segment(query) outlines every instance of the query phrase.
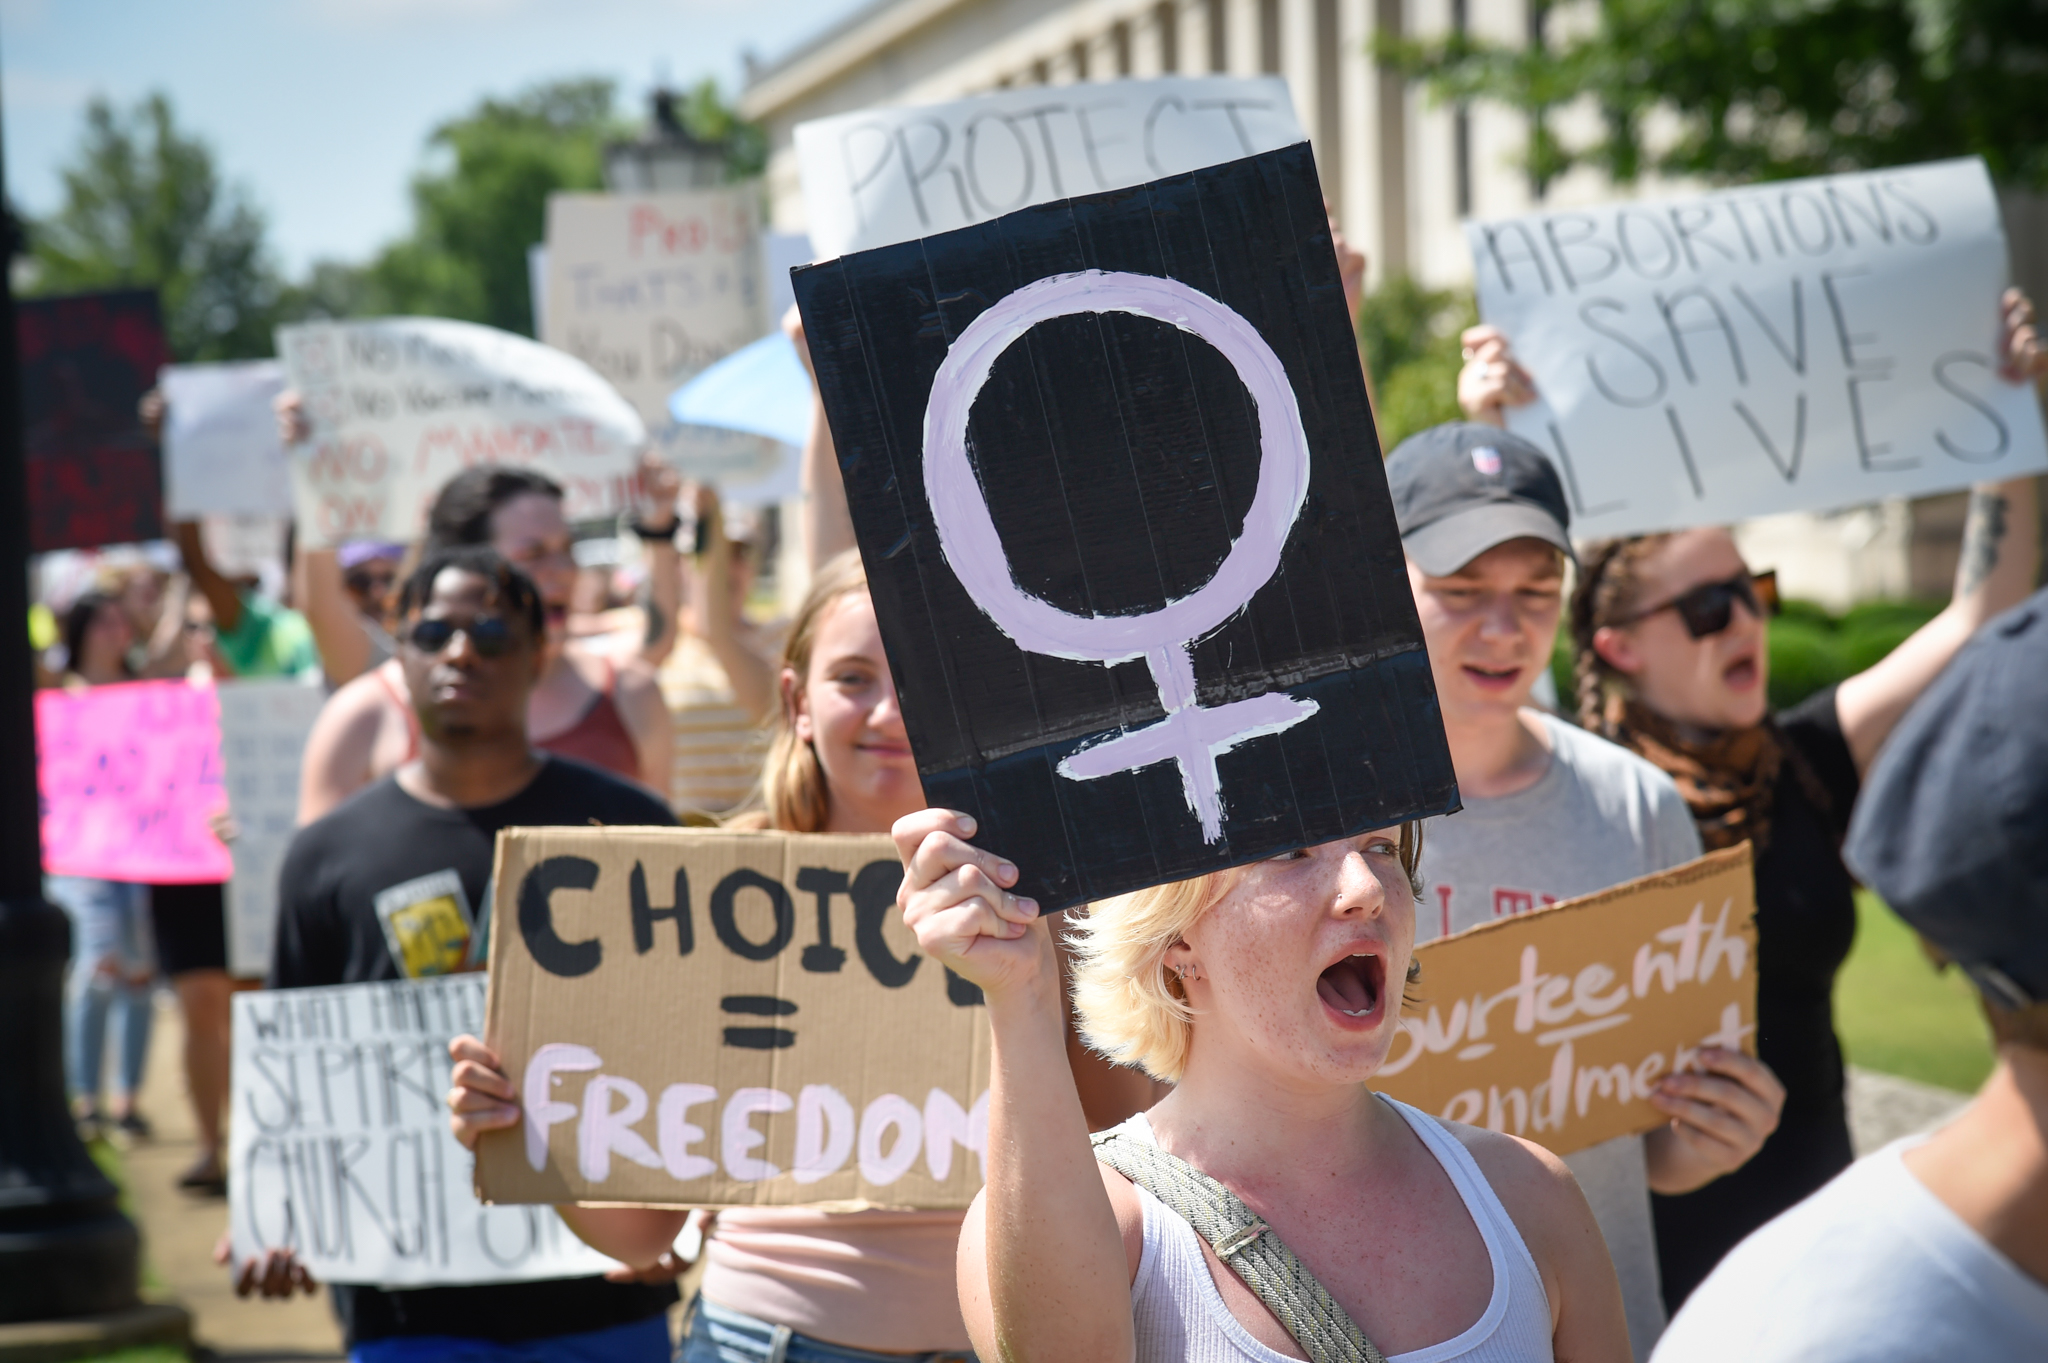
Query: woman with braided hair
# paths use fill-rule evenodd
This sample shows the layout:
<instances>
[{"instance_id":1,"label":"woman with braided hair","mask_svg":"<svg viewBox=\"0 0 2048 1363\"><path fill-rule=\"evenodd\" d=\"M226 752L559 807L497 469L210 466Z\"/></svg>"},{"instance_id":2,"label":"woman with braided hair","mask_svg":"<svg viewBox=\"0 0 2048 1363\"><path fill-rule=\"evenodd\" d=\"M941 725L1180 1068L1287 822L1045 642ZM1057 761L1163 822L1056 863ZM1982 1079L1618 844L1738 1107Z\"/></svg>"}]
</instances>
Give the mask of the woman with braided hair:
<instances>
[{"instance_id":1,"label":"woman with braided hair","mask_svg":"<svg viewBox=\"0 0 2048 1363\"><path fill-rule=\"evenodd\" d=\"M1698 1193L1653 1198L1664 1298L1672 1312L1723 1255L1755 1228L1811 1194L1851 1162L1841 1050L1832 1025L1832 988L1855 934L1853 881L1838 852L1862 778L1894 725L1980 625L2022 599L2032 589L2040 560L2035 482L2023 479L1974 488L1952 602L1878 664L1779 713L1768 711L1767 620L1777 602L1773 575L1751 573L1728 529L1709 527L1583 544L1568 616L1575 658L1575 712L1582 726L1640 754L1674 779L1709 850L1749 840L1757 856L1759 1056L1785 1086L1779 1125L1749 1163ZM1534 388L1496 329L1469 331L1459 396L1472 419L1502 425L1502 407L1532 400ZM2010 290L2002 300L2007 381L2042 380L2048 367L2026 297Z\"/></svg>"}]
</instances>

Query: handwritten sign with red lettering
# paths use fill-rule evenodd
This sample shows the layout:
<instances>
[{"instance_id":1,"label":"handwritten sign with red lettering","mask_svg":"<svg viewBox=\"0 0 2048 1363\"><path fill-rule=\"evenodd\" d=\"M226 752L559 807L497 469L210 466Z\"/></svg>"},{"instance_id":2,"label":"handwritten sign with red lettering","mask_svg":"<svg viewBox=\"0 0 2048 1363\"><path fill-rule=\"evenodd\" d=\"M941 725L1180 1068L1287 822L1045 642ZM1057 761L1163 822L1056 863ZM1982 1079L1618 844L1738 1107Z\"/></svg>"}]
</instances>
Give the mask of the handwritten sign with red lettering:
<instances>
[{"instance_id":1,"label":"handwritten sign with red lettering","mask_svg":"<svg viewBox=\"0 0 2048 1363\"><path fill-rule=\"evenodd\" d=\"M419 539L427 510L440 488L455 474L480 463L532 466L562 484L571 520L610 516L629 502L646 427L631 405L587 364L551 347L497 329L444 319L390 318L361 321L311 323L279 328L278 343L291 383L303 396L311 437L293 451L292 474L301 543L321 548L352 538Z\"/></svg>"},{"instance_id":2,"label":"handwritten sign with red lettering","mask_svg":"<svg viewBox=\"0 0 2048 1363\"><path fill-rule=\"evenodd\" d=\"M228 881L233 869L228 851L208 826L208 816L224 805L216 694L212 688L175 681L151 681L36 693L36 718L43 860L47 872L149 883L211 883Z\"/></svg>"},{"instance_id":3,"label":"handwritten sign with red lettering","mask_svg":"<svg viewBox=\"0 0 2048 1363\"><path fill-rule=\"evenodd\" d=\"M547 299L541 338L591 365L633 403L668 459L688 475L728 485L760 480L780 466L780 447L763 437L706 427L677 425L667 409L670 396L698 373L766 333L769 321L763 304L762 253L753 188L738 186L682 192L627 194L558 193L549 197Z\"/></svg>"}]
</instances>

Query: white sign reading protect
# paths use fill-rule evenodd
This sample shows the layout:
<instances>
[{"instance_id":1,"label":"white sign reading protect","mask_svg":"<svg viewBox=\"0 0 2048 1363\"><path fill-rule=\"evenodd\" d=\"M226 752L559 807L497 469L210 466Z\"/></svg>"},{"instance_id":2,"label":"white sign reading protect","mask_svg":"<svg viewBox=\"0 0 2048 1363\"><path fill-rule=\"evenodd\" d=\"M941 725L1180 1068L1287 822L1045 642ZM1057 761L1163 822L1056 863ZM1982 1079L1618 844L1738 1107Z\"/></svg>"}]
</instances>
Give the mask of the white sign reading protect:
<instances>
[{"instance_id":1,"label":"white sign reading protect","mask_svg":"<svg viewBox=\"0 0 2048 1363\"><path fill-rule=\"evenodd\" d=\"M769 326L763 303L762 256L754 187L736 187L652 194L553 194L549 200L543 340L589 364L632 403L670 461L688 476L725 483L756 481L776 470L782 451L771 442L744 433L676 425L667 408L670 396L699 372L760 337Z\"/></svg>"},{"instance_id":2,"label":"white sign reading protect","mask_svg":"<svg viewBox=\"0 0 2048 1363\"><path fill-rule=\"evenodd\" d=\"M324 548L355 537L405 541L421 538L427 506L450 477L473 465L499 463L534 467L562 484L571 521L614 515L629 502L647 429L635 409L590 366L564 352L494 328L443 319L393 318L291 325L278 329L278 346L293 387L302 394L310 438L293 452L292 475L302 545Z\"/></svg>"},{"instance_id":3,"label":"white sign reading protect","mask_svg":"<svg viewBox=\"0 0 2048 1363\"><path fill-rule=\"evenodd\" d=\"M985 221L1030 205L1141 184L1305 141L1285 82L1279 78L1167 77L1002 91L948 104L867 110L798 124L793 133L811 239L821 259L914 239Z\"/></svg>"},{"instance_id":4,"label":"white sign reading protect","mask_svg":"<svg viewBox=\"0 0 2048 1363\"><path fill-rule=\"evenodd\" d=\"M472 1193L472 1156L453 1138L444 1101L450 1082L449 1039L483 1028L485 981L479 974L234 996L230 1215L236 1262L285 1246L321 1281L415 1287L510 1282L597 1275L618 1266L579 1241L550 1207L485 1207Z\"/></svg>"},{"instance_id":5,"label":"white sign reading protect","mask_svg":"<svg viewBox=\"0 0 2048 1363\"><path fill-rule=\"evenodd\" d=\"M1999 377L1999 296L2007 281L2007 256L1995 198L1984 164L1976 158L1752 186L1688 198L1632 201L1466 225L1482 316L1505 331L1536 381L1540 402L1509 412L1509 427L1555 456L1571 498L1575 536L1619 535L1927 494L2048 469L2041 411L2032 388Z\"/></svg>"}]
</instances>

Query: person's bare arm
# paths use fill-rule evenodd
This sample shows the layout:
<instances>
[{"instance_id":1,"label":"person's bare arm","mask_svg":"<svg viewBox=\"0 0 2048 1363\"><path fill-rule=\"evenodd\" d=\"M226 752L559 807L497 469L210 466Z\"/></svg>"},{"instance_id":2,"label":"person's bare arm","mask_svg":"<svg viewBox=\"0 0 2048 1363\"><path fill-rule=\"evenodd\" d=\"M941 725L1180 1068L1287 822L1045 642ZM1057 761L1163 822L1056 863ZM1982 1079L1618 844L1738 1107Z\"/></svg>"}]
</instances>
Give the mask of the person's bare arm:
<instances>
[{"instance_id":1,"label":"person's bare arm","mask_svg":"<svg viewBox=\"0 0 2048 1363\"><path fill-rule=\"evenodd\" d=\"M166 589L160 616L148 642L142 675L146 678L162 678L185 675L191 661L186 643L186 610L190 588L189 579L175 576Z\"/></svg>"},{"instance_id":2,"label":"person's bare arm","mask_svg":"<svg viewBox=\"0 0 2048 1363\"><path fill-rule=\"evenodd\" d=\"M373 646L358 609L346 588L334 549L299 549L294 566L294 603L308 622L329 684L338 687L361 675L371 663Z\"/></svg>"},{"instance_id":3,"label":"person's bare arm","mask_svg":"<svg viewBox=\"0 0 2048 1363\"><path fill-rule=\"evenodd\" d=\"M722 668L738 702L756 723L763 723L779 708L779 660L763 655L742 625L741 606L733 587L731 545L724 532L722 515L716 494L709 491L698 500L699 523L707 528L704 551L697 561L698 617L705 641Z\"/></svg>"},{"instance_id":4,"label":"person's bare arm","mask_svg":"<svg viewBox=\"0 0 2048 1363\"><path fill-rule=\"evenodd\" d=\"M994 1039L985 1187L981 1199L980 1256L964 1238L958 1266L962 1310L978 1354L989 1359L1129 1360L1135 1347L1126 1238L1095 1160L1067 1059L1059 971L1048 926L1034 904L1002 889L1016 880L1016 868L965 841L975 830L969 815L926 809L898 821L892 832L906 869L898 902L923 951L984 989Z\"/></svg>"},{"instance_id":5,"label":"person's bare arm","mask_svg":"<svg viewBox=\"0 0 2048 1363\"><path fill-rule=\"evenodd\" d=\"M199 521L187 520L174 525L174 537L185 569L193 584L207 599L212 610L216 628L224 633L234 630L240 622L243 608L236 587L217 571L206 552Z\"/></svg>"},{"instance_id":6,"label":"person's bare arm","mask_svg":"<svg viewBox=\"0 0 2048 1363\"><path fill-rule=\"evenodd\" d=\"M1467 1148L1523 1238L1539 1270L1549 1302L1553 1325L1552 1351L1557 1363L1628 1363L1631 1353L1621 1292L1608 1248L1581 1189L1561 1159L1531 1142L1512 1136L1458 1124L1449 1128Z\"/></svg>"},{"instance_id":7,"label":"person's bare arm","mask_svg":"<svg viewBox=\"0 0 2048 1363\"><path fill-rule=\"evenodd\" d=\"M2035 588L2041 560L2037 482L2030 477L1973 487L1951 604L1874 666L1842 682L1836 693L1836 715L1859 773L1866 772L1886 738L1911 705L1970 637L1987 621L2025 598ZM2003 377L2008 381L2041 384L2048 376L2048 354L2033 324L2032 304L2019 290L2008 290L2001 302L2004 343Z\"/></svg>"},{"instance_id":8,"label":"person's bare arm","mask_svg":"<svg viewBox=\"0 0 2048 1363\"><path fill-rule=\"evenodd\" d=\"M340 688L325 702L309 734L303 755L297 821L301 827L319 819L373 779L373 757L387 699L374 674L365 673Z\"/></svg>"},{"instance_id":9,"label":"person's bare arm","mask_svg":"<svg viewBox=\"0 0 2048 1363\"><path fill-rule=\"evenodd\" d=\"M636 530L642 527L657 532L656 539L641 539L643 552L646 556L649 627L638 656L651 668L659 668L675 648L681 599L681 557L672 540L679 521L677 502L683 482L675 470L650 451L643 461L643 493L636 519ZM667 537L658 535L665 528Z\"/></svg>"},{"instance_id":10,"label":"person's bare arm","mask_svg":"<svg viewBox=\"0 0 2048 1363\"><path fill-rule=\"evenodd\" d=\"M642 784L666 801L672 780L673 750L673 722L651 668L642 661L619 666L612 694L622 720L635 744Z\"/></svg>"},{"instance_id":11,"label":"person's bare arm","mask_svg":"<svg viewBox=\"0 0 2048 1363\"><path fill-rule=\"evenodd\" d=\"M799 311L793 305L783 318L782 327L793 342L807 373L811 376L812 401L810 427L803 453L800 482L804 507L804 544L810 572L815 573L826 561L855 546L856 542L830 427L826 417Z\"/></svg>"}]
</instances>

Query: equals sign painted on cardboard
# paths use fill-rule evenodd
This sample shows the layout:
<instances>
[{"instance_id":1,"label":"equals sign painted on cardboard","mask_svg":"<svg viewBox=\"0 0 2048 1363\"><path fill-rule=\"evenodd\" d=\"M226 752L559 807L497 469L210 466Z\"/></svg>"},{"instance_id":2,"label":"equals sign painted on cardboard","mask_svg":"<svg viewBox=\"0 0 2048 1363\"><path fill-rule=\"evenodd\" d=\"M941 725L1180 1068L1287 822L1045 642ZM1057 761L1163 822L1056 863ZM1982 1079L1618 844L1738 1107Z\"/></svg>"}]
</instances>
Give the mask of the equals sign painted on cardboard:
<instances>
[{"instance_id":1,"label":"equals sign painted on cardboard","mask_svg":"<svg viewBox=\"0 0 2048 1363\"><path fill-rule=\"evenodd\" d=\"M724 1029L724 1043L729 1046L748 1049L778 1049L794 1046L795 1033L787 1028L770 1026L729 1026ZM779 1017L793 1015L799 1007L796 1003L770 996L737 995L721 998L721 1010L728 1014L762 1017Z\"/></svg>"}]
</instances>

